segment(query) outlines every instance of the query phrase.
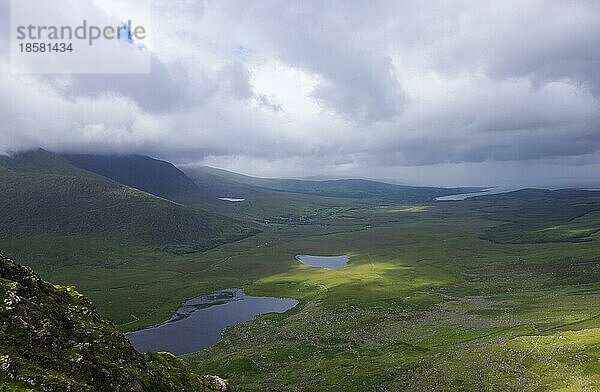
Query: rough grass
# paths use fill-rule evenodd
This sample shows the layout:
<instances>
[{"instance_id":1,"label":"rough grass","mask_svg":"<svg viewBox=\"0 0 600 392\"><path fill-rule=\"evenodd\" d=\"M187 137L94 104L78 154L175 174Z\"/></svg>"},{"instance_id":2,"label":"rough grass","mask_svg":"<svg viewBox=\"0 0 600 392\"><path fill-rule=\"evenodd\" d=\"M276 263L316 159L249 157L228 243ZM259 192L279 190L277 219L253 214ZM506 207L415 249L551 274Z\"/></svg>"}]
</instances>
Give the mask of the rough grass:
<instances>
[{"instance_id":1,"label":"rough grass","mask_svg":"<svg viewBox=\"0 0 600 392\"><path fill-rule=\"evenodd\" d=\"M203 210L183 206L101 178L49 174L9 172L5 174L0 173L0 215L2 219L0 238L13 241L26 240L37 235L53 235L72 236L87 235L133 240L156 246L161 246L172 253L184 253L208 249L223 243L240 239L258 232L258 227L250 223L245 223Z\"/></svg>"},{"instance_id":2,"label":"rough grass","mask_svg":"<svg viewBox=\"0 0 600 392\"><path fill-rule=\"evenodd\" d=\"M100 318L91 303L73 287L53 285L43 281L29 269L21 266L0 255L0 329L2 336L0 343L0 390L29 391L147 391L204 391L215 390L216 378L208 376L201 377L191 372L184 362L169 353L140 354L136 351L125 337L110 323Z\"/></svg>"},{"instance_id":3,"label":"rough grass","mask_svg":"<svg viewBox=\"0 0 600 392\"><path fill-rule=\"evenodd\" d=\"M222 288L241 287L249 294L298 298L302 303L284 315L266 315L227 330L223 341L213 348L184 357L193 367L229 378L237 391L274 390L323 391L407 390L595 390L598 385L598 340L600 291L599 236L590 232L584 241L539 241L540 232L557 226L560 230L597 229L596 195L539 194L534 192L503 198L414 206L360 204L296 208L289 223L271 223L262 234L203 252L176 255L140 242L88 236L36 236L22 242L4 241L0 243L10 254L28 255L33 267L54 281L78 285L97 305L101 313L118 323L124 331L167 319L170 311L185 299ZM293 257L297 254L350 255L349 267L336 271L325 271L298 264ZM42 256L52 249L51 263L44 263ZM521 241L500 239L504 231ZM296 218L303 215L311 216L309 225ZM543 199L545 208L536 207Z\"/></svg>"}]
</instances>

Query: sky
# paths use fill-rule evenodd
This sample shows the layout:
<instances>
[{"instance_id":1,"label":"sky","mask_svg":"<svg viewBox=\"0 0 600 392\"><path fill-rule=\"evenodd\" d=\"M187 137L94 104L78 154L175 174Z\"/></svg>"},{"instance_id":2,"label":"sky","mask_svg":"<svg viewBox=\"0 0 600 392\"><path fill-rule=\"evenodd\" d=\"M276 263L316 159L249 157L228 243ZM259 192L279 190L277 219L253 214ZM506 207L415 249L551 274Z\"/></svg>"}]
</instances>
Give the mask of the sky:
<instances>
[{"instance_id":1,"label":"sky","mask_svg":"<svg viewBox=\"0 0 600 392\"><path fill-rule=\"evenodd\" d=\"M371 178L416 185L593 186L600 184L600 1L379 1L203 0L153 1L151 35L146 45L151 54L152 72L147 75L27 75L10 73L9 0L0 0L0 153L41 147L52 151L111 154L146 154L182 165L209 165L247 174L272 177ZM120 0L132 6L136 0Z\"/></svg>"}]
</instances>

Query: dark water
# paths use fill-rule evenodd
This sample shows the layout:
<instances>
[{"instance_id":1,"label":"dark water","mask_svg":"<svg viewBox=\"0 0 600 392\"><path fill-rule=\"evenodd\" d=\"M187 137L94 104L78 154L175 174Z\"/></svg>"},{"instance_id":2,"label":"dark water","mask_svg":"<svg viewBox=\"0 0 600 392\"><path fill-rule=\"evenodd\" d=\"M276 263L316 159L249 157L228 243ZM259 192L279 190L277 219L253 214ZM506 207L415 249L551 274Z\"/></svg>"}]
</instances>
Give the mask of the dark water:
<instances>
[{"instance_id":1,"label":"dark water","mask_svg":"<svg viewBox=\"0 0 600 392\"><path fill-rule=\"evenodd\" d=\"M297 255L296 258L298 261L306 265L330 270L334 270L344 268L347 264L349 260L347 256L323 256L301 255Z\"/></svg>"},{"instance_id":2,"label":"dark water","mask_svg":"<svg viewBox=\"0 0 600 392\"><path fill-rule=\"evenodd\" d=\"M253 319L258 315L273 312L282 313L292 308L298 304L296 300L281 298L246 296L241 289L228 289L195 298L187 301L175 312L170 320L155 327L132 332L125 335L139 352L158 351L167 351L177 355L198 351L209 347L221 341L221 333L225 328Z\"/></svg>"}]
</instances>

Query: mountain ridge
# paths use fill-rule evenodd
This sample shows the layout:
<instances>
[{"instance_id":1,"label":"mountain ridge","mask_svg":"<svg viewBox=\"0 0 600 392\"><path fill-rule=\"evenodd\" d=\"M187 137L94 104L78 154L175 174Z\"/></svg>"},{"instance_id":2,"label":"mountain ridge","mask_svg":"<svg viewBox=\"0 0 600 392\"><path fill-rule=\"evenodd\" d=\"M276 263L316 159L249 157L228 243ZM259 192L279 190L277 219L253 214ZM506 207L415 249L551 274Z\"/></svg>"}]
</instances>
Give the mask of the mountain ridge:
<instances>
[{"instance_id":1,"label":"mountain ridge","mask_svg":"<svg viewBox=\"0 0 600 392\"><path fill-rule=\"evenodd\" d=\"M191 192L199 192L200 188L179 169L169 162L140 155L99 155L77 154L62 154L61 156L78 168L92 172L120 183L167 199L176 200L178 196Z\"/></svg>"},{"instance_id":2,"label":"mountain ridge","mask_svg":"<svg viewBox=\"0 0 600 392\"><path fill-rule=\"evenodd\" d=\"M428 202L433 201L438 197L446 196L454 194L474 192L479 191L484 188L472 187L465 187L449 188L414 186L393 184L375 180L351 178L346 179L316 180L280 178L264 178L254 177L207 166L192 168L185 168L184 172L192 178L198 178L201 174L210 175L239 184L243 184L262 189L267 189L281 192L305 194L309 195L340 198L371 199L390 200L408 202Z\"/></svg>"},{"instance_id":3,"label":"mountain ridge","mask_svg":"<svg viewBox=\"0 0 600 392\"><path fill-rule=\"evenodd\" d=\"M35 152L22 154L11 157L2 156L0 163L6 170L0 172L0 214L3 218L3 224L0 228L0 238L9 238L39 234L67 235L96 233L105 236L114 236L134 239L161 246L167 246L177 252L203 250L258 233L259 229L254 225L199 208L188 207L70 165L61 156L41 150Z\"/></svg>"}]
</instances>

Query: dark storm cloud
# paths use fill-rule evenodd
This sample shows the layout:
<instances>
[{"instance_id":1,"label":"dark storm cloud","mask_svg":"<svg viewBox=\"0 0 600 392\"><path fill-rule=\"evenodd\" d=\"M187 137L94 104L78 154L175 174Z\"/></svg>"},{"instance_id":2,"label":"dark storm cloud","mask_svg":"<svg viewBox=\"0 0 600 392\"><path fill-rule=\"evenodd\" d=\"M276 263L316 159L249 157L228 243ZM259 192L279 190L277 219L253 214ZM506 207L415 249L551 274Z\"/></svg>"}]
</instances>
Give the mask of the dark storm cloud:
<instances>
[{"instance_id":1,"label":"dark storm cloud","mask_svg":"<svg viewBox=\"0 0 600 392\"><path fill-rule=\"evenodd\" d=\"M597 97L600 92L600 25L598 21L600 17L600 11L597 3L572 3L549 4L545 11L546 16L525 35L517 38L514 33L510 34L511 46L505 48L490 59L489 70L491 75L498 77L529 77L536 86L554 80L566 79L591 89ZM506 36L509 34L507 25L505 29ZM530 18L535 18L535 14L530 14Z\"/></svg>"},{"instance_id":2,"label":"dark storm cloud","mask_svg":"<svg viewBox=\"0 0 600 392\"><path fill-rule=\"evenodd\" d=\"M539 178L548 167L565 177L575 166L579 176L597 176L595 169L600 162L600 2L591 1L500 1L496 2L380 1L187 1L177 2L155 1L153 63L151 75L80 75L53 77L10 75L5 34L0 42L0 115L3 120L0 144L3 150L40 146L52 149L149 153L182 163L204 163L269 175L329 174L398 177L415 180L419 175L431 182L482 180L496 169L507 179L511 171L523 181ZM1 1L0 16L8 13L7 1Z\"/></svg>"}]
</instances>

